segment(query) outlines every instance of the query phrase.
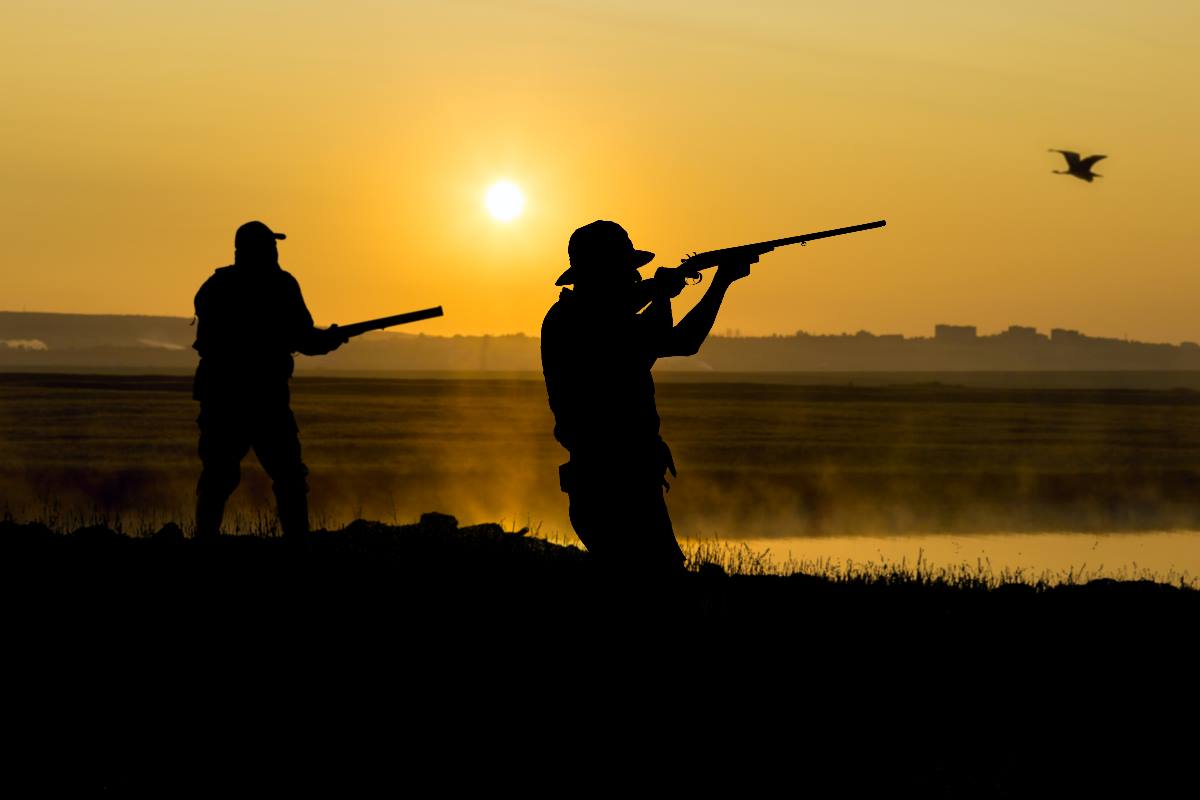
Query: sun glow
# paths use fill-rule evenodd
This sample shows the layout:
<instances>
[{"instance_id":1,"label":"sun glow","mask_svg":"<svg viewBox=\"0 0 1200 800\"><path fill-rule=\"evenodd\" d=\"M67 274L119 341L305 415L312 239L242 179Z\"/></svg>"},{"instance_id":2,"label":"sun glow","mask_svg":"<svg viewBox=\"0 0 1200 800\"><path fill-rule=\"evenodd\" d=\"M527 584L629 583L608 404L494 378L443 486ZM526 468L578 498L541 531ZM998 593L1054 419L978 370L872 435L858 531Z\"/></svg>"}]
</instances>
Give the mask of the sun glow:
<instances>
[{"instance_id":1,"label":"sun glow","mask_svg":"<svg viewBox=\"0 0 1200 800\"><path fill-rule=\"evenodd\" d=\"M522 213L525 203L525 199L519 188L512 181L502 180L492 185L488 190L485 197L485 205L492 217L503 222L508 222L514 219Z\"/></svg>"}]
</instances>

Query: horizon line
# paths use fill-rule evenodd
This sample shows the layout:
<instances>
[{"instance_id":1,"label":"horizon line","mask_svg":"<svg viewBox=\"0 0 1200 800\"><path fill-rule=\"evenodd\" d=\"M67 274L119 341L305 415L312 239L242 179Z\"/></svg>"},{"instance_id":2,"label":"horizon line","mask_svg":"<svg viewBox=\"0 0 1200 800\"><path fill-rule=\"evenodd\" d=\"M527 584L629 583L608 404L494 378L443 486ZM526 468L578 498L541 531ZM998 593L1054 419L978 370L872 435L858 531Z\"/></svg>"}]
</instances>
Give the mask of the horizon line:
<instances>
[{"instance_id":1,"label":"horizon line","mask_svg":"<svg viewBox=\"0 0 1200 800\"><path fill-rule=\"evenodd\" d=\"M936 340L938 328L956 329L967 338L987 338L1021 331L1026 335L1050 338L1056 330L1068 334L1077 334L1085 338L1128 342L1132 343L1180 346L1187 344L1196 345L1197 341L1189 339L1181 339L1175 342L1160 342L1131 338L1126 334L1121 337L1088 334L1076 328L1050 327L1046 333L1035 326L1011 324L992 333L979 333L977 325L937 322L932 325L932 335L908 335L901 333L876 333L863 328L856 331L818 332L800 329L789 332L760 333L742 334L740 329L728 328L721 332L714 329L709 336L725 339L785 338L814 337L852 337L864 334L877 338L898 337L906 341L927 339ZM18 314L52 316L137 318L194 321L195 317L161 314L106 312L83 312L0 309L0 314ZM519 331L500 333L429 333L407 334L402 330L383 329L372 333L431 336L439 338L470 337L485 338L512 337L539 338L537 334L528 334Z\"/></svg>"}]
</instances>

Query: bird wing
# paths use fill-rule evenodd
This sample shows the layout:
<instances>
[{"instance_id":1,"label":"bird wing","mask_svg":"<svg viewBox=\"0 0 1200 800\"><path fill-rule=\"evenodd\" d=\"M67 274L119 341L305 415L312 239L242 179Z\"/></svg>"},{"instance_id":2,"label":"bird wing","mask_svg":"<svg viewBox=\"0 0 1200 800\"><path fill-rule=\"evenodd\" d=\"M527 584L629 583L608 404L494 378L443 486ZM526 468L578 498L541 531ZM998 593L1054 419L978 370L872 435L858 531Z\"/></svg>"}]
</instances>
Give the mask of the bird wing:
<instances>
[{"instance_id":1,"label":"bird wing","mask_svg":"<svg viewBox=\"0 0 1200 800\"><path fill-rule=\"evenodd\" d=\"M1080 156L1078 152L1056 149L1052 149L1049 151L1061 153L1066 159L1068 167L1071 170L1075 169L1080 162Z\"/></svg>"},{"instance_id":2,"label":"bird wing","mask_svg":"<svg viewBox=\"0 0 1200 800\"><path fill-rule=\"evenodd\" d=\"M1090 170L1093 165L1100 160L1104 159L1108 156L1102 155L1092 155L1085 159L1082 159L1079 163L1080 168Z\"/></svg>"}]
</instances>

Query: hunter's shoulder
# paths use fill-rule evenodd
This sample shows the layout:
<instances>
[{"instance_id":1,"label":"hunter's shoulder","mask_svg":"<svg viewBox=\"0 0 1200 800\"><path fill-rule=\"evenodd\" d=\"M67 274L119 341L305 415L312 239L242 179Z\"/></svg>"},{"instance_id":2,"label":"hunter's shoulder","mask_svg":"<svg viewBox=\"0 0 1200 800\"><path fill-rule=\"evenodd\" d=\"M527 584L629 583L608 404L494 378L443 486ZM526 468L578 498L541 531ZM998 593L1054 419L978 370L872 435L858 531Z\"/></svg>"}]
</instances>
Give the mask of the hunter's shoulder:
<instances>
[{"instance_id":1,"label":"hunter's shoulder","mask_svg":"<svg viewBox=\"0 0 1200 800\"><path fill-rule=\"evenodd\" d=\"M554 330L561 322L562 313L558 303L554 303L547 311L541 324L541 329L544 335L547 330Z\"/></svg>"},{"instance_id":2,"label":"hunter's shoulder","mask_svg":"<svg viewBox=\"0 0 1200 800\"><path fill-rule=\"evenodd\" d=\"M234 264L215 268L213 272L204 282L203 286L218 284L236 279L237 275L237 270Z\"/></svg>"},{"instance_id":3,"label":"hunter's shoulder","mask_svg":"<svg viewBox=\"0 0 1200 800\"><path fill-rule=\"evenodd\" d=\"M276 271L276 281L288 291L300 292L300 285L298 279L289 272L281 268Z\"/></svg>"},{"instance_id":4,"label":"hunter's shoulder","mask_svg":"<svg viewBox=\"0 0 1200 800\"><path fill-rule=\"evenodd\" d=\"M236 280L236 274L232 266L217 267L211 275L206 278L198 289L196 296L198 301L215 293L220 293Z\"/></svg>"},{"instance_id":5,"label":"hunter's shoulder","mask_svg":"<svg viewBox=\"0 0 1200 800\"><path fill-rule=\"evenodd\" d=\"M564 289L557 300L548 310L542 322L542 330L544 333L547 329L554 331L570 323L574 317L575 305L572 295L568 289Z\"/></svg>"}]
</instances>

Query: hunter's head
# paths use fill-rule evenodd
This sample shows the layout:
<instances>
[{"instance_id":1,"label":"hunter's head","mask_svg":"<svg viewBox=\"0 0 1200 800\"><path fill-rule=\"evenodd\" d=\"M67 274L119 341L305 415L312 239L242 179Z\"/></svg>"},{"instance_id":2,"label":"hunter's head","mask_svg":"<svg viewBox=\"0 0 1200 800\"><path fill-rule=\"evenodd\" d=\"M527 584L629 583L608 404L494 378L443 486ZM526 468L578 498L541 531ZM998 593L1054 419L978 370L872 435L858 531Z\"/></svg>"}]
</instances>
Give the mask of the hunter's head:
<instances>
[{"instance_id":1,"label":"hunter's head","mask_svg":"<svg viewBox=\"0 0 1200 800\"><path fill-rule=\"evenodd\" d=\"M252 221L244 224L237 229L235 236L235 264L251 266L278 266L278 251L276 241L286 239L286 234L273 232L268 226L259 221Z\"/></svg>"},{"instance_id":2,"label":"hunter's head","mask_svg":"<svg viewBox=\"0 0 1200 800\"><path fill-rule=\"evenodd\" d=\"M578 292L592 296L613 296L623 294L640 279L637 269L654 259L654 253L635 249L627 232L616 222L598 220L576 230L570 238L568 249L570 268L559 277L555 285L573 284Z\"/></svg>"}]
</instances>

